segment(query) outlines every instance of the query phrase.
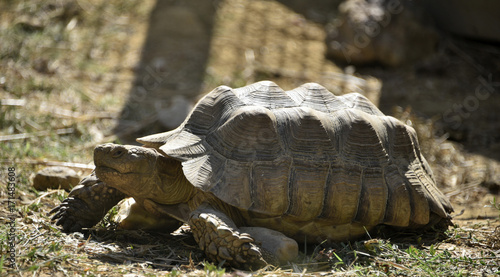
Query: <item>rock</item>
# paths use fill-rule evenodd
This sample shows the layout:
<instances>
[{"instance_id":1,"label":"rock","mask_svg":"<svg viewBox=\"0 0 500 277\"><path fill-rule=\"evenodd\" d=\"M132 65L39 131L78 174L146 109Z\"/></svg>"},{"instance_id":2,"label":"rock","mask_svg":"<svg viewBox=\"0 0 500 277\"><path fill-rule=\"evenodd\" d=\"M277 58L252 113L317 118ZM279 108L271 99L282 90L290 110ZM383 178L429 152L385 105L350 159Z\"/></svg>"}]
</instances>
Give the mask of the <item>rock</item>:
<instances>
[{"instance_id":1,"label":"rock","mask_svg":"<svg viewBox=\"0 0 500 277\"><path fill-rule=\"evenodd\" d=\"M500 1L482 0L477 1L457 0L451 2L446 0L426 0L422 2L428 12L433 18L439 28L451 33L469 38L495 42L500 42L500 17L499 18L500 5Z\"/></svg>"},{"instance_id":2,"label":"rock","mask_svg":"<svg viewBox=\"0 0 500 277\"><path fill-rule=\"evenodd\" d=\"M339 6L339 14L335 21L327 31L327 56L333 59L350 64L364 64L377 63L394 67L410 63L434 53L438 38L437 32L424 24L427 20L423 18L422 14L418 8L404 5L400 1L392 0L347 0Z\"/></svg>"},{"instance_id":3,"label":"rock","mask_svg":"<svg viewBox=\"0 0 500 277\"><path fill-rule=\"evenodd\" d=\"M33 185L35 189L42 191L49 189L63 189L69 191L80 182L80 176L72 169L66 167L58 166L53 167L47 167L41 170L37 173L33 179Z\"/></svg>"}]
</instances>

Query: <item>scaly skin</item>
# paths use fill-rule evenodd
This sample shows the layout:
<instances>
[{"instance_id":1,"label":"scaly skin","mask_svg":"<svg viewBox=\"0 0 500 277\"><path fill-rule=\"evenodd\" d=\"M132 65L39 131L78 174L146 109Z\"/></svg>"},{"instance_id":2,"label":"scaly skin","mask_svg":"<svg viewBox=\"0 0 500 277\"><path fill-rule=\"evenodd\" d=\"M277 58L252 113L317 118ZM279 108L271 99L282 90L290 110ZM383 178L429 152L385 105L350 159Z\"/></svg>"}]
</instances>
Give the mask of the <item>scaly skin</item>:
<instances>
[{"instance_id":1,"label":"scaly skin","mask_svg":"<svg viewBox=\"0 0 500 277\"><path fill-rule=\"evenodd\" d=\"M74 187L66 199L58 206L48 213L53 215L51 220L56 220L56 225L60 225L65 232L75 232L80 231L84 228L90 228L99 222L112 207L125 197L125 194L109 186L105 183L98 179L94 173L81 180L78 186Z\"/></svg>"},{"instance_id":2,"label":"scaly skin","mask_svg":"<svg viewBox=\"0 0 500 277\"><path fill-rule=\"evenodd\" d=\"M250 270L254 270L265 266L267 263L263 258L260 248L255 245L254 240L248 233L240 233L238 229L231 219L227 217L224 213L214 209L208 205L202 205L196 210L192 212L188 222L190 226L195 239L201 248L211 260L220 262L224 261L231 266L238 268L245 268Z\"/></svg>"}]
</instances>

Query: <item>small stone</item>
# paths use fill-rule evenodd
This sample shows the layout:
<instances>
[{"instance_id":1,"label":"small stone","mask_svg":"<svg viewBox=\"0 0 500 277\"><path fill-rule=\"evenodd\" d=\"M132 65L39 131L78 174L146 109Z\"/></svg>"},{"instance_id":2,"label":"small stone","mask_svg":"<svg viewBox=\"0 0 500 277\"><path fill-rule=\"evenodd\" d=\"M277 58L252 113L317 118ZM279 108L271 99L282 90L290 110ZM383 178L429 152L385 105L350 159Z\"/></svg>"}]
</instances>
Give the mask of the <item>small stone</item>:
<instances>
[{"instance_id":1,"label":"small stone","mask_svg":"<svg viewBox=\"0 0 500 277\"><path fill-rule=\"evenodd\" d=\"M72 169L66 167L56 166L54 167L47 167L41 170L37 173L33 179L33 184L34 188L40 191L44 191L48 189L58 189L60 188L69 191L80 182L80 176Z\"/></svg>"}]
</instances>

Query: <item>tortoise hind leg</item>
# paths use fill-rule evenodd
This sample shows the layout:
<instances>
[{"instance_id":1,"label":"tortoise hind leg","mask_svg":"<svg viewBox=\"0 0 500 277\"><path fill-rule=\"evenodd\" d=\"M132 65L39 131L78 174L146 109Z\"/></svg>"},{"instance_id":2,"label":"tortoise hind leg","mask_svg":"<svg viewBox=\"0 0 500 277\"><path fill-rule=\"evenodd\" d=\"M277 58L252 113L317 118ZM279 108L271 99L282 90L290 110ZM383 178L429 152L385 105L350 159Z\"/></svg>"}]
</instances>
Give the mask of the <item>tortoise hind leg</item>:
<instances>
[{"instance_id":1,"label":"tortoise hind leg","mask_svg":"<svg viewBox=\"0 0 500 277\"><path fill-rule=\"evenodd\" d=\"M126 197L126 195L109 186L97 178L94 172L92 174L82 179L78 186L74 187L65 200L58 206L48 213L53 214L52 219L56 224L61 226L65 232L75 232L80 231L84 228L88 228L93 226L99 222L111 208L115 205L122 199Z\"/></svg>"},{"instance_id":2,"label":"tortoise hind leg","mask_svg":"<svg viewBox=\"0 0 500 277\"><path fill-rule=\"evenodd\" d=\"M231 219L224 213L206 204L199 207L191 213L188 221L195 239L201 248L206 254L211 261L216 261L220 262L224 261L231 266L236 268L259 269L267 264L262 255L261 249L255 245L254 240L249 234L241 233Z\"/></svg>"},{"instance_id":3,"label":"tortoise hind leg","mask_svg":"<svg viewBox=\"0 0 500 277\"><path fill-rule=\"evenodd\" d=\"M261 249L264 259L269 263L277 265L286 263L295 259L298 255L298 244L295 240L290 238L286 236L282 233L271 229L260 227L241 227L240 231L250 234L255 240L255 242Z\"/></svg>"}]
</instances>

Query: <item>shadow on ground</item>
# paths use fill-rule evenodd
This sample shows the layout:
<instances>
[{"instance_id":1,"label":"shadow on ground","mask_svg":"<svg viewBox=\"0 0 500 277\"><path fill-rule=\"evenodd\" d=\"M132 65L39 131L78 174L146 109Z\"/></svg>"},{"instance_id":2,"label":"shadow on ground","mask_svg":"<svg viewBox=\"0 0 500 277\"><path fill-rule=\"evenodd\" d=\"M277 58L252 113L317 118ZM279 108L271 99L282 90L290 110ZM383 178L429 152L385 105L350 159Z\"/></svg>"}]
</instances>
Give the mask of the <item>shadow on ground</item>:
<instances>
[{"instance_id":1,"label":"shadow on ground","mask_svg":"<svg viewBox=\"0 0 500 277\"><path fill-rule=\"evenodd\" d=\"M137 137L169 130L174 128L182 122L190 108L189 103L200 94L210 49L210 44L218 0L205 1L187 0L184 1L158 1L152 10L149 21L149 27L141 55L140 62L136 68L136 76L126 104L123 109L115 132L123 143L133 143Z\"/></svg>"}]
</instances>

